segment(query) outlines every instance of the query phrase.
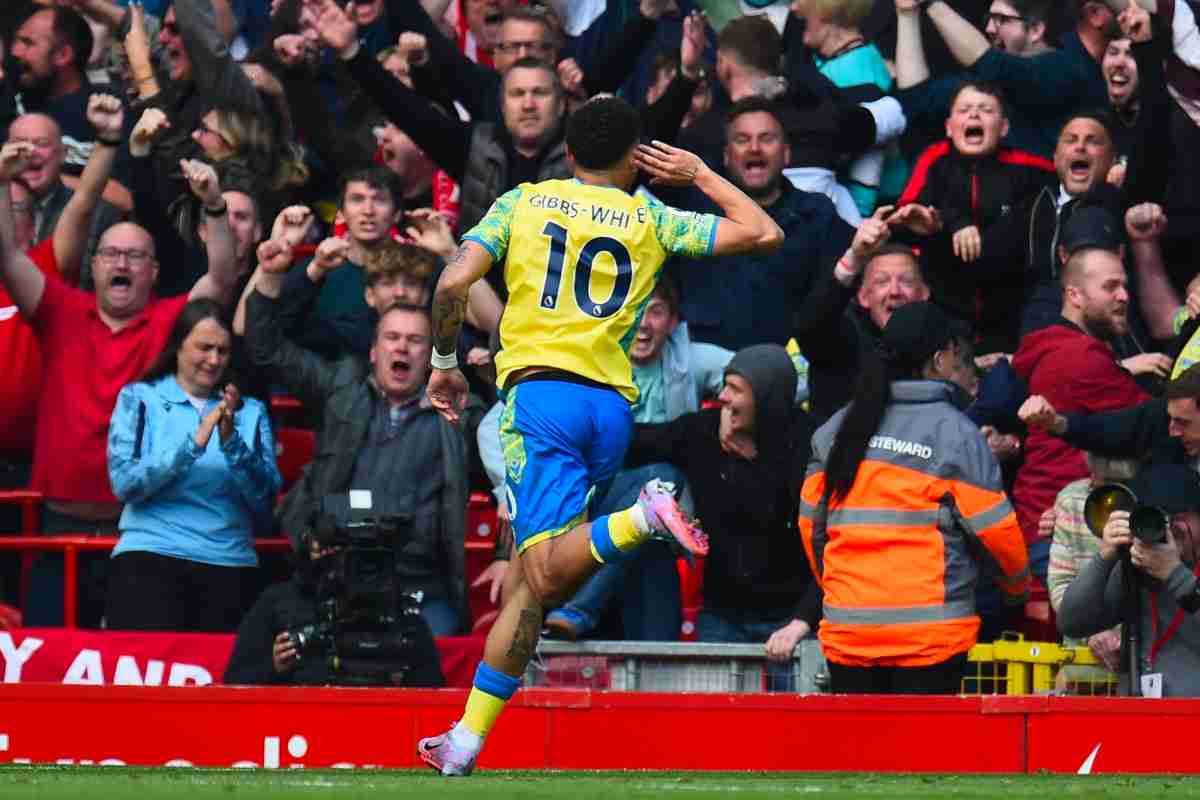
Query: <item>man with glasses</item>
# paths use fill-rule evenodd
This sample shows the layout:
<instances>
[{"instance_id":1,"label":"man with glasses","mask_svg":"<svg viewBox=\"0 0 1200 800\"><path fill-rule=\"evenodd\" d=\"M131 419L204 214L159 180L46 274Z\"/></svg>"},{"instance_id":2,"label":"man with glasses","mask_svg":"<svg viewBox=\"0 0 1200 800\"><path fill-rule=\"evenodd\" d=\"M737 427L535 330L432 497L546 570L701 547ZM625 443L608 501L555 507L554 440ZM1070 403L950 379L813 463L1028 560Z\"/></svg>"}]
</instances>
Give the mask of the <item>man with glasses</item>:
<instances>
[{"instance_id":1,"label":"man with glasses","mask_svg":"<svg viewBox=\"0 0 1200 800\"><path fill-rule=\"evenodd\" d=\"M911 129L924 129L934 135L942 129L955 88L963 79L990 82L1000 87L1012 105L1011 126L1005 145L1051 158L1059 131L1069 115L1081 109L1106 107L1109 101L1100 63L1109 40L1120 34L1113 11L1100 0L1071 0L1069 7L1076 26L1062 35L1060 49L1051 49L1045 42L1047 24L1056 5L1048 0L993 0L983 21L983 31L973 25L943 0L895 0L897 15L897 86ZM965 73L931 77L923 47L920 14L926 14Z\"/></svg>"},{"instance_id":2,"label":"man with glasses","mask_svg":"<svg viewBox=\"0 0 1200 800\"><path fill-rule=\"evenodd\" d=\"M144 229L132 223L118 223L103 233L92 263L96 294L69 287L59 279L43 274L16 245L8 184L27 170L35 149L27 142L13 141L0 148L0 278L21 315L31 324L42 347L44 390L41 394L37 416L44 422L36 430L32 486L46 497L43 520L46 532L112 532L122 509L109 484L106 460L106 442L110 416L121 387L137 379L162 349L180 310L189 299L205 297L228 303L236 280L234 259L212 258L208 273L196 283L189 295L163 300L154 299L153 288L159 270L154 241ZM44 579L36 567L25 622L35 626L62 625L62 583L48 559ZM232 240L213 167L195 161L181 164L193 190L205 203L210 241L219 235ZM100 97L92 99L102 152L115 149L114 141L124 119L118 100ZM95 625L102 609L97 595L81 602L81 621Z\"/></svg>"}]
</instances>

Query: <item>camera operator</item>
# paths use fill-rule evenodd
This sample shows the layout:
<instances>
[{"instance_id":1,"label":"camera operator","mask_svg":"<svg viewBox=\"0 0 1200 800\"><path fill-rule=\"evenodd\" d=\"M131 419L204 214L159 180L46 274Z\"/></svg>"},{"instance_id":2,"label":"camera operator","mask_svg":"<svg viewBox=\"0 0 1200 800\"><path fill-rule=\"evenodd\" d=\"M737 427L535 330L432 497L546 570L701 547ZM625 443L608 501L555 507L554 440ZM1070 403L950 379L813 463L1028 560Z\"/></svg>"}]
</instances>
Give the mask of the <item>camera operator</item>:
<instances>
[{"instance_id":1,"label":"camera operator","mask_svg":"<svg viewBox=\"0 0 1200 800\"><path fill-rule=\"evenodd\" d=\"M309 537L307 551L297 557L298 563L291 579L267 588L240 625L223 680L226 684L261 685L275 684L296 685L364 685L361 677L344 675L335 670L330 658L332 652L328 642L307 640L302 644L298 633L312 630L320 624L321 610L318 586L339 548L323 546L316 538ZM404 660L408 668L391 672L375 684L414 687L439 687L444 685L439 655L428 625L413 602L401 602L394 612L395 621L387 633L401 636L405 646Z\"/></svg>"},{"instance_id":2,"label":"camera operator","mask_svg":"<svg viewBox=\"0 0 1200 800\"><path fill-rule=\"evenodd\" d=\"M1145 696L1200 696L1200 595L1200 582L1194 574L1200 563L1200 475L1186 466L1157 464L1143 468L1130 487L1140 507L1132 511L1113 511L1105 524L1098 554L1085 565L1066 591L1058 615L1059 629L1067 636L1087 636L1109 628L1118 623L1132 623L1131 637L1137 644L1139 683L1131 693L1128 653L1122 660L1121 694L1139 693ZM1148 506L1163 512L1162 524L1142 527L1137 518ZM1123 576L1131 564L1138 594L1127 598L1123 593ZM1161 543L1148 545L1147 541L1161 536ZM1136 621L1131 611L1140 605ZM1131 512L1136 522L1131 526Z\"/></svg>"}]
</instances>

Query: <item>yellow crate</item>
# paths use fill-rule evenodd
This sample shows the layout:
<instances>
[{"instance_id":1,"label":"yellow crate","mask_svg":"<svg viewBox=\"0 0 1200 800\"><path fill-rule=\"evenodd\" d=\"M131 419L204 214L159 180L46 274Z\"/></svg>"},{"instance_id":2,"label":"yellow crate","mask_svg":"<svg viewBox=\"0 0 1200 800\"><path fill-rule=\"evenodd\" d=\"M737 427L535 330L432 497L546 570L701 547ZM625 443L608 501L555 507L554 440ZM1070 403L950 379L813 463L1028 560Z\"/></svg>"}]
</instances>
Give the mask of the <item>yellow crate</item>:
<instances>
[{"instance_id":1,"label":"yellow crate","mask_svg":"<svg viewBox=\"0 0 1200 800\"><path fill-rule=\"evenodd\" d=\"M1116 676L1104 668L1087 647L1068 647L1057 643L1025 641L1023 636L1016 635L988 644L975 645L968 653L968 671L962 682L962 694L996 694L1017 695L1063 693L1097 695L1116 695ZM1059 672L1069 667L1071 672L1064 671L1060 681Z\"/></svg>"}]
</instances>

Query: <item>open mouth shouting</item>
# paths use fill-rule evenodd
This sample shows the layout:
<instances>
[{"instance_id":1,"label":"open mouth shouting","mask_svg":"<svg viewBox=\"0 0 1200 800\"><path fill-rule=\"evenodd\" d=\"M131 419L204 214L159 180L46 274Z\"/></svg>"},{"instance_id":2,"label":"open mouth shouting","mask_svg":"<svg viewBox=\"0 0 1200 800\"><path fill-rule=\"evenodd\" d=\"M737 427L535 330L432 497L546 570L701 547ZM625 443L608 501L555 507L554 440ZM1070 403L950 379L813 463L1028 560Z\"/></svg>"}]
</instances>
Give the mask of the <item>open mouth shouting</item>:
<instances>
[{"instance_id":1,"label":"open mouth shouting","mask_svg":"<svg viewBox=\"0 0 1200 800\"><path fill-rule=\"evenodd\" d=\"M402 384L407 383L413 374L412 363L406 359L402 358L397 358L392 361L389 371L393 380L398 383Z\"/></svg>"},{"instance_id":2,"label":"open mouth shouting","mask_svg":"<svg viewBox=\"0 0 1200 800\"><path fill-rule=\"evenodd\" d=\"M1079 183L1087 182L1090 179L1092 170L1092 160L1085 158L1077 158L1071 160L1068 165L1068 174L1072 181Z\"/></svg>"},{"instance_id":3,"label":"open mouth shouting","mask_svg":"<svg viewBox=\"0 0 1200 800\"><path fill-rule=\"evenodd\" d=\"M982 146L985 141L986 135L984 127L980 124L970 124L964 128L963 137L965 143L972 146Z\"/></svg>"},{"instance_id":4,"label":"open mouth shouting","mask_svg":"<svg viewBox=\"0 0 1200 800\"><path fill-rule=\"evenodd\" d=\"M766 160L761 158L753 157L745 160L743 172L748 183L759 183L767 181L768 176L768 164Z\"/></svg>"}]
</instances>

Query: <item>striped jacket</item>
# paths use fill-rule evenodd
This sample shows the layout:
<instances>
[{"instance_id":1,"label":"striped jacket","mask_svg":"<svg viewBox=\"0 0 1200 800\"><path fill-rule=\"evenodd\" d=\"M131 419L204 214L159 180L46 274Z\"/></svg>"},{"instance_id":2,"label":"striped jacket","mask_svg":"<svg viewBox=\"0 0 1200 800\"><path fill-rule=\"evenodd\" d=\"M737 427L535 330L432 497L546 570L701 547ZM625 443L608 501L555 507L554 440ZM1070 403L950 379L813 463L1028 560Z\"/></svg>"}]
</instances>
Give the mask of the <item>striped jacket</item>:
<instances>
[{"instance_id":1,"label":"striped jacket","mask_svg":"<svg viewBox=\"0 0 1200 800\"><path fill-rule=\"evenodd\" d=\"M825 463L846 412L841 410L813 436L812 458L802 491L799 525L808 558L825 595L819 637L828 660L842 665L919 667L940 663L969 649L976 641L980 622L973 605L980 558L992 561L999 585L1012 603L1024 601L1029 585L1027 551L1012 508L1002 489L999 466L979 431L954 403L956 387L937 381L901 381L892 384L892 402L862 461L850 492L831 508L821 501L825 486Z\"/></svg>"}]
</instances>

